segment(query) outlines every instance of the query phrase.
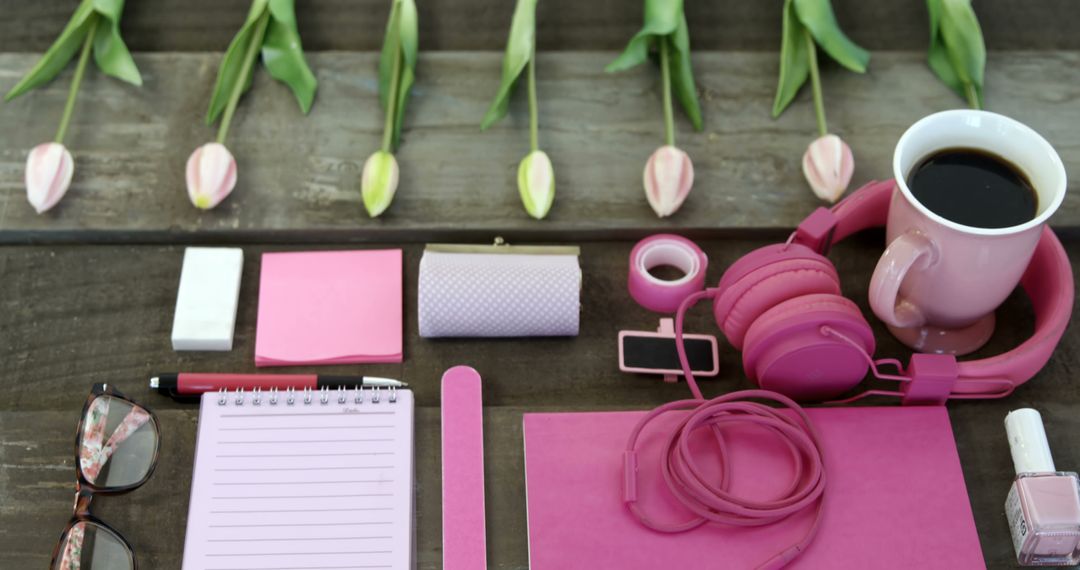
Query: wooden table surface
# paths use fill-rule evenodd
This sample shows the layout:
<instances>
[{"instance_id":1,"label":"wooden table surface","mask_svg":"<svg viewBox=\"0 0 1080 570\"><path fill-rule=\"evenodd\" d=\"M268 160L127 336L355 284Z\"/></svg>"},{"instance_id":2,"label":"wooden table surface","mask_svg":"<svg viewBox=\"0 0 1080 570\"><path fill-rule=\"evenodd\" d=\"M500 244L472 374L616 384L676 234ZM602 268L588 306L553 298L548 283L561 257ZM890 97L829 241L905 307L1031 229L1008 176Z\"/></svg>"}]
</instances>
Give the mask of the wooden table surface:
<instances>
[{"instance_id":1,"label":"wooden table surface","mask_svg":"<svg viewBox=\"0 0 1080 570\"><path fill-rule=\"evenodd\" d=\"M483 133L478 124L497 89L501 56L494 52L440 52L422 55L397 157L402 179L392 207L377 220L366 217L358 190L364 159L380 145L383 121L377 106L376 53L319 52L309 57L320 81L318 98L309 116L301 115L292 93L260 71L236 115L228 143L238 162L238 185L228 200L209 213L192 208L184 187L184 165L190 153L216 132L202 123L219 57L215 54L163 53L136 56L147 80L139 90L96 73L88 74L67 142L77 162L73 186L58 207L40 216L25 203L23 173L27 149L51 137L67 94L68 74L33 94L4 104L0 112L0 244L51 241L169 243L229 240L299 242L489 239L492 231L546 240L633 239L670 227L700 235L739 236L794 226L819 203L806 187L799 160L816 131L808 89L778 120L770 117L777 61L776 53L695 52L694 64L705 117L705 131L695 133L679 112L677 142L693 159L696 187L679 213L659 220L642 198L641 173L646 159L663 142L660 85L656 70L645 66L614 75L602 71L615 52L558 52L539 55L540 141L556 168L557 197L548 219L535 221L522 210L516 187L517 164L527 152L528 112L520 92L513 99L509 117ZM854 148L856 182L891 176L892 149L906 128L925 115L964 104L927 69L924 52L875 52L869 73L859 76L829 64L824 69L830 127ZM1014 52L992 52L986 99L990 108L1032 126L1053 144L1068 166L1080 160L1080 51ZM1080 192L1074 179L1065 201L1052 221L1058 227L1080 227ZM0 54L0 92L5 91L34 60L32 56Z\"/></svg>"},{"instance_id":2,"label":"wooden table surface","mask_svg":"<svg viewBox=\"0 0 1080 570\"><path fill-rule=\"evenodd\" d=\"M183 249L182 245L80 246L0 247L0 481L0 569L44 568L54 543L70 512L74 478L73 437L80 407L93 382L107 382L155 410L161 419L163 442L159 469L145 486L126 496L100 498L94 511L130 539L146 568L171 570L180 566L198 412L197 406L176 403L147 389L147 377L158 371L252 371L260 252L297 247L247 245L234 351L223 353L174 353L170 347L171 319ZM584 291L581 335L571 339L497 340L426 340L418 338L416 320L416 272L422 246L405 244L405 362L401 364L320 368L320 372L359 372L403 378L416 390L416 452L417 557L419 569L441 568L439 380L444 369L457 364L472 364L484 377L486 480L490 568L508 569L528 567L521 427L523 411L645 409L688 395L685 386L619 373L616 364L616 334L621 328L652 329L658 317L636 306L624 288L629 242L583 243ZM1043 412L1057 465L1066 470L1080 465L1080 440L1073 435L1080 426L1080 395L1073 376L1080 346L1080 330L1071 329L1046 369L1006 400L948 404L983 551L990 568L1012 568L1014 559L1002 507L1013 473L1001 419L1009 409L1032 405ZM841 271L845 291L865 307L865 290L884 236L872 231L836 248L831 256ZM1019 343L1033 328L1028 300L1016 293L999 311L999 328L983 354L997 353ZM766 240L702 240L712 260L710 282L738 256ZM722 342L722 374L704 386L708 396L747 387L736 352ZM906 355L876 322L880 355ZM689 329L716 333L708 311L702 308L689 320ZM1080 242L1066 241L1074 266L1080 258Z\"/></svg>"},{"instance_id":3,"label":"wooden table surface","mask_svg":"<svg viewBox=\"0 0 1080 570\"><path fill-rule=\"evenodd\" d=\"M484 378L487 519L490 568L523 570L528 564L521 424L525 411L646 409L687 395L686 387L618 372L616 338L619 329L655 329L657 316L636 306L625 291L626 258L635 239L659 231L677 231L698 238L711 257L710 282L743 252L779 239L817 204L802 178L798 160L817 131L806 91L777 121L769 116L776 81L782 2L686 2L706 129L695 134L677 110L678 142L695 161L695 190L680 213L658 221L642 197L640 172L646 158L662 141L660 79L654 65L609 75L602 71L641 24L641 0L544 0L538 4L540 140L556 166L559 193L549 219L538 223L524 215L516 194L516 165L527 149L527 110L518 92L506 119L482 135L477 126L498 85L500 59L514 2L471 0L419 1L421 58L399 153L401 185L393 207L377 221L363 215L358 188L363 159L378 146L383 120L377 107L376 62L390 0L307 0L298 3L299 30L321 87L310 116L301 116L290 92L259 71L237 111L228 142L240 165L235 193L213 212L192 209L182 183L187 155L216 132L201 122L222 51L245 17L249 0L128 1L121 29L145 78L142 89L128 86L89 69L66 141L77 161L73 186L60 206L40 217L25 202L23 172L27 149L51 138L66 98L72 66L44 88L0 106L0 570L44 568L70 513L75 477L73 441L80 408L93 382L107 382L157 411L164 434L159 468L147 485L128 495L96 499L93 511L130 539L145 569L180 568L198 411L149 391L147 377L166 370L252 372L260 252L392 245L405 248L405 361L399 365L321 367L318 372L375 374L403 378L416 390L416 509L418 569L441 568L439 378L450 365L472 364ZM416 270L425 240L489 242L498 234L513 242L581 243L584 284L581 335L572 339L492 340L422 340L416 332ZM889 176L892 145L907 126L928 113L964 105L925 66L928 29L924 2L832 0L842 27L874 54L867 75L852 74L823 58L823 82L831 128L855 149L857 182ZM986 104L1035 127L1055 145L1070 171L1080 158L1080 41L1077 0L980 0L975 6L989 47ZM1080 332L1073 328L1040 375L1005 400L948 404L984 556L992 569L1016 567L1002 505L1014 474L1001 420L1010 409L1033 405L1042 411L1058 468L1080 469L1080 390L1075 389ZM244 247L245 267L234 350L226 353L174 353L170 333L183 248L194 243ZM0 93L12 87L53 40L76 5L73 0L0 1ZM846 292L863 306L870 273L882 249L883 233L870 232L834 249ZM1034 328L1028 301L1017 293L1000 309L998 330L982 354L999 353L1020 343ZM1080 197L1076 182L1053 222L1075 263L1080 259ZM737 353L721 342L722 374L703 388L709 396L749 387ZM907 355L876 321L880 355ZM719 334L704 307L688 321L693 330Z\"/></svg>"},{"instance_id":4,"label":"wooden table surface","mask_svg":"<svg viewBox=\"0 0 1080 570\"><path fill-rule=\"evenodd\" d=\"M126 3L123 20L123 35L132 51L222 51L244 19L251 3L246 0L158 0ZM637 0L546 0L537 4L538 49L543 50L619 50L640 27L644 2ZM1080 49L1080 37L1075 32L1076 4L1071 0L1042 0L1030 5L1010 0L979 0L976 4L981 27L990 49L1015 50ZM775 51L779 50L783 1L712 0L684 3L694 50L730 50ZM469 50L502 51L515 3L486 0L418 0L420 50ZM305 0L297 3L299 29L306 50L378 51L390 6L389 0ZM923 50L930 40L925 3L889 0L831 0L838 22L853 40L870 50ZM0 0L6 18L0 19L0 51L44 51L74 10L72 0Z\"/></svg>"}]
</instances>

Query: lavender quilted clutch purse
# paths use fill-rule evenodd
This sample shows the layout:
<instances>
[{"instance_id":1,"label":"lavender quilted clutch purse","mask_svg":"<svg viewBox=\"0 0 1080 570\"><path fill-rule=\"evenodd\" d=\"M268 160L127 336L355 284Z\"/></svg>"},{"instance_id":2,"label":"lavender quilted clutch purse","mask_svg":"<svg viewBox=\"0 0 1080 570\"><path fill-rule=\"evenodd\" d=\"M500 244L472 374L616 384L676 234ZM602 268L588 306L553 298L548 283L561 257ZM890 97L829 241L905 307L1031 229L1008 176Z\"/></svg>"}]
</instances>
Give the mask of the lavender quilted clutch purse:
<instances>
[{"instance_id":1,"label":"lavender quilted clutch purse","mask_svg":"<svg viewBox=\"0 0 1080 570\"><path fill-rule=\"evenodd\" d=\"M419 332L422 337L508 337L576 336L579 329L581 276L577 247L545 247L428 245L420 262L418 293Z\"/></svg>"}]
</instances>

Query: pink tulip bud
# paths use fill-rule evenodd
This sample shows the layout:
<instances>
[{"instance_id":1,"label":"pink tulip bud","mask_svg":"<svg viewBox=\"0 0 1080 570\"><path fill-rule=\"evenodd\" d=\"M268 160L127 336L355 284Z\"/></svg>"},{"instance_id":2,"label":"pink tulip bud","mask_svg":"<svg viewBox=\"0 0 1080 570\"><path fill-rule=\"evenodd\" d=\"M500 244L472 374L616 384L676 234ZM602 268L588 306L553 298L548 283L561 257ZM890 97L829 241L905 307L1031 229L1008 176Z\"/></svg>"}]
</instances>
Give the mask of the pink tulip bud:
<instances>
[{"instance_id":1,"label":"pink tulip bud","mask_svg":"<svg viewBox=\"0 0 1080 570\"><path fill-rule=\"evenodd\" d=\"M28 200L39 215L55 206L66 193L72 179L74 166L72 155L62 144L53 142L39 145L32 149L27 159L25 179Z\"/></svg>"},{"instance_id":2,"label":"pink tulip bud","mask_svg":"<svg viewBox=\"0 0 1080 570\"><path fill-rule=\"evenodd\" d=\"M678 210L692 189L694 173L691 161L685 152L671 145L666 145L657 149L649 158L644 169L644 186L647 199L650 205L659 217L666 217Z\"/></svg>"},{"instance_id":3,"label":"pink tulip bud","mask_svg":"<svg viewBox=\"0 0 1080 570\"><path fill-rule=\"evenodd\" d=\"M237 166L234 158L225 146L216 142L205 144L195 150L187 161L186 170L186 180L189 197L194 206L204 210L214 208L230 194L236 185L237 177Z\"/></svg>"},{"instance_id":4,"label":"pink tulip bud","mask_svg":"<svg viewBox=\"0 0 1080 570\"><path fill-rule=\"evenodd\" d=\"M831 203L835 203L848 187L853 174L854 164L852 150L837 135L828 134L817 139L810 144L803 158L802 165L804 174L812 190L818 197Z\"/></svg>"}]
</instances>

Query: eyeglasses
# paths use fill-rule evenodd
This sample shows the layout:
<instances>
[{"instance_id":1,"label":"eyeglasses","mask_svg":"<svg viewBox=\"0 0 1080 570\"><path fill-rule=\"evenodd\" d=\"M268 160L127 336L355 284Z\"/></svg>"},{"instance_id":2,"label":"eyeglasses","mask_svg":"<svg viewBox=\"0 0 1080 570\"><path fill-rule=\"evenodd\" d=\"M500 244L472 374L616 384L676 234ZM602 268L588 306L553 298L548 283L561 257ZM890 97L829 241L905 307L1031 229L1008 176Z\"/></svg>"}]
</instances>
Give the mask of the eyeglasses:
<instances>
[{"instance_id":1,"label":"eyeglasses","mask_svg":"<svg viewBox=\"0 0 1080 570\"><path fill-rule=\"evenodd\" d=\"M131 491L144 484L153 472L157 463L160 441L158 421L152 412L127 398L107 384L95 384L84 406L76 437L77 483L73 517L67 525L53 553L51 570L136 570L138 565L130 544L116 531L89 513L92 500L96 494L119 494Z\"/></svg>"}]
</instances>

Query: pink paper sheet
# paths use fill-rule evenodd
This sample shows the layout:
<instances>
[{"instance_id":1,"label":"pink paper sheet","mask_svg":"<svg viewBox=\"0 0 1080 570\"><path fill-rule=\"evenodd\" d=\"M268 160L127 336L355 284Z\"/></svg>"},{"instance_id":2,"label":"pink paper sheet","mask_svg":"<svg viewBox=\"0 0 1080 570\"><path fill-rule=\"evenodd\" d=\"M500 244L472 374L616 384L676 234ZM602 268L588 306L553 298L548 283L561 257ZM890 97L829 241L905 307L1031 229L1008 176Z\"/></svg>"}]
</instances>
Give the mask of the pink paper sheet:
<instances>
[{"instance_id":1,"label":"pink paper sheet","mask_svg":"<svg viewBox=\"0 0 1080 570\"><path fill-rule=\"evenodd\" d=\"M841 569L910 570L985 568L947 412L944 407L892 408L820 408L807 411L823 437L828 481L824 518L815 542L788 567L798 569ZM801 538L812 521L813 513L810 509L769 527L741 528L709 525L681 534L662 534L643 528L622 504L622 457L627 435L644 412L600 412L596 413L524 414L524 425L531 570L557 570L615 568L619 570L753 568ZM787 452L758 428L742 428L728 439L734 464L734 492L764 499L782 488L792 474ZM639 497L651 515L666 520L685 520L689 515L666 493L656 460L661 446L657 429L649 427L641 443ZM676 418L671 414L655 423L669 426Z\"/></svg>"},{"instance_id":2,"label":"pink paper sheet","mask_svg":"<svg viewBox=\"0 0 1080 570\"><path fill-rule=\"evenodd\" d=\"M258 367L323 364L402 362L402 250L347 251L267 253L262 258L255 354L255 362Z\"/></svg>"}]
</instances>

